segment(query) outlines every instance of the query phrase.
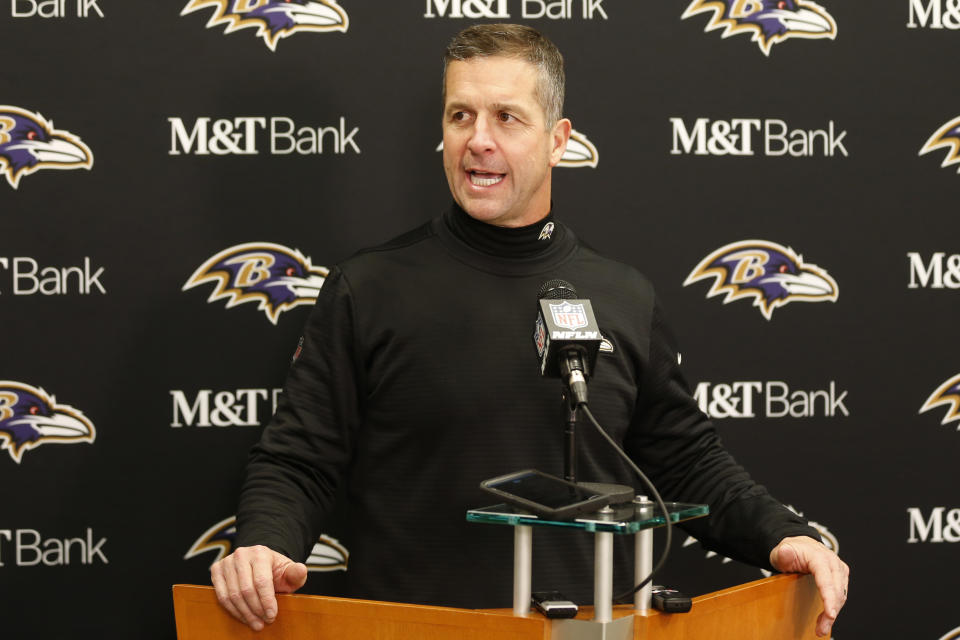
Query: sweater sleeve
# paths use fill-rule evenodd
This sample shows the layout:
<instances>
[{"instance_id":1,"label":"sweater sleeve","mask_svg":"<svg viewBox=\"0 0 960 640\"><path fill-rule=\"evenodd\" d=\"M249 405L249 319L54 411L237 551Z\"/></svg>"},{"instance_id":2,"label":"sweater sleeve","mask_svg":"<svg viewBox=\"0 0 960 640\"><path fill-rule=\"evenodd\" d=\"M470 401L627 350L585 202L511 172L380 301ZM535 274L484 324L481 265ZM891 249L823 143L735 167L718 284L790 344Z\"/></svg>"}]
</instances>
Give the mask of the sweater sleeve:
<instances>
[{"instance_id":1,"label":"sweater sleeve","mask_svg":"<svg viewBox=\"0 0 960 640\"><path fill-rule=\"evenodd\" d=\"M729 557L770 570L769 553L785 536L804 535L820 540L818 533L801 518L773 498L763 486L757 484L724 448L713 424L699 409L679 368L677 352L672 335L663 321L661 310L655 303L651 321L649 351L641 377L641 388L635 417L625 442L628 452L647 473L665 500L709 505L710 516L683 523L681 527L696 538L707 548Z\"/></svg>"},{"instance_id":2,"label":"sweater sleeve","mask_svg":"<svg viewBox=\"0 0 960 640\"><path fill-rule=\"evenodd\" d=\"M251 452L238 509L237 546L264 545L293 559L301 560L307 557L318 535L322 516L330 510L343 471L351 457L360 420L360 390L362 383L355 339L355 313L349 287L342 272L337 268L327 277L305 327L301 351L291 366L276 412Z\"/></svg>"}]
</instances>

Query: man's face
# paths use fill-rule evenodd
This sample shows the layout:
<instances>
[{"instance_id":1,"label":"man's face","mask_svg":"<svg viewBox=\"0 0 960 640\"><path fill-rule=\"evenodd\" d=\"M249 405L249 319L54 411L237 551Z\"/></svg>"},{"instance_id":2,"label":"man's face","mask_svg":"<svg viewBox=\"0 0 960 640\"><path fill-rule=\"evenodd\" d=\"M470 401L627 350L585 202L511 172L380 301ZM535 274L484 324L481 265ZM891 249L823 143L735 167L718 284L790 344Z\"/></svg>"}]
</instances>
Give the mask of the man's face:
<instances>
[{"instance_id":1,"label":"man's face","mask_svg":"<svg viewBox=\"0 0 960 640\"><path fill-rule=\"evenodd\" d=\"M502 56L492 56L449 62L446 72L446 95L443 117L443 158L445 172L453 198L472 218L497 226L517 227L533 224L550 211L551 168L558 163L565 149L571 125L567 119L559 120L549 131L546 127L546 116L536 97L537 69L526 61Z\"/></svg>"}]
</instances>

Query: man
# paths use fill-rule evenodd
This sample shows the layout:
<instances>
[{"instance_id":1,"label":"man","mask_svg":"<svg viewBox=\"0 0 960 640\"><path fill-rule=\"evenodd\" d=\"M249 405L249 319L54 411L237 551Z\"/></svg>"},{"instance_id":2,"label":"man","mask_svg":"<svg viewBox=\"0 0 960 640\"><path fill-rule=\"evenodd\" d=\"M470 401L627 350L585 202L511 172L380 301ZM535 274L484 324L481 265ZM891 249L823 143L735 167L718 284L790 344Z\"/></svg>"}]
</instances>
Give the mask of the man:
<instances>
[{"instance_id":1,"label":"man","mask_svg":"<svg viewBox=\"0 0 960 640\"><path fill-rule=\"evenodd\" d=\"M276 617L275 593L297 590L306 580L306 567L293 559L306 557L339 488L344 486L352 537L347 596L478 608L509 605L511 537L506 529L465 523L465 510L486 503L476 486L485 478L529 467L560 473L559 382L538 378L531 339L535 295L542 282L558 277L573 282L592 302L612 350L602 354L590 383L592 411L652 479L666 499L709 504L712 516L683 525L707 546L735 558L777 570L813 573L825 604L817 632L826 636L846 598L848 567L818 541L816 532L758 487L721 447L715 430L691 398L650 284L632 268L606 259L584 246L551 213L551 170L561 159L572 125L561 117L564 81L561 55L551 43L531 28L514 25L481 25L464 30L447 46L443 110L444 168L455 205L444 215L380 247L357 254L331 271L305 329L302 352L291 368L279 409L252 454L238 512L237 550L211 567L212 579L222 606L256 630ZM592 569L592 541L583 534L538 530L533 575L535 588L559 589L588 598ZM595 434L584 430L580 443L579 479L635 484L628 469ZM628 567L627 545L620 545L618 561Z\"/></svg>"}]
</instances>

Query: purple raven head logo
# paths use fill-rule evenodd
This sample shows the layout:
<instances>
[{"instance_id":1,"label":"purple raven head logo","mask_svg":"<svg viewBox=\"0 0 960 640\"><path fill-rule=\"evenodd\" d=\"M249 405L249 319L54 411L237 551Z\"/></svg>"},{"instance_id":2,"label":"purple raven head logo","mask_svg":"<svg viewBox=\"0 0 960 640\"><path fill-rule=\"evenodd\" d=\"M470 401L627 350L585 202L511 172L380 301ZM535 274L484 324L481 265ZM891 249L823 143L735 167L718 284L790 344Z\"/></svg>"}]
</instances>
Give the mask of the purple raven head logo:
<instances>
[{"instance_id":1,"label":"purple raven head logo","mask_svg":"<svg viewBox=\"0 0 960 640\"><path fill-rule=\"evenodd\" d=\"M44 444L52 443L71 444L81 442L95 442L95 427L81 411L67 405L57 404L54 396L48 394L42 389L18 382L3 380L0 384L0 450L6 449L15 462L19 464L25 452Z\"/></svg>"},{"instance_id":2,"label":"purple raven head logo","mask_svg":"<svg viewBox=\"0 0 960 640\"><path fill-rule=\"evenodd\" d=\"M703 279L714 279L707 298L725 293L724 304L743 298L752 299L754 304L766 319L770 320L775 309L793 301L819 302L827 300L836 301L838 294L837 283L826 271L812 264L804 263L803 259L790 248L771 242L760 240L749 240L729 244L717 250L701 261L684 282L684 287Z\"/></svg>"},{"instance_id":3,"label":"purple raven head logo","mask_svg":"<svg viewBox=\"0 0 960 640\"><path fill-rule=\"evenodd\" d=\"M923 155L944 147L947 151L947 155L940 166L944 168L953 164L960 164L960 117L957 117L946 124L931 136L924 146L920 151L918 155ZM957 172L960 173L960 167Z\"/></svg>"},{"instance_id":4,"label":"purple raven head logo","mask_svg":"<svg viewBox=\"0 0 960 640\"><path fill-rule=\"evenodd\" d=\"M207 23L207 29L225 24L225 34L246 28L256 28L256 36L262 37L270 51L275 51L278 40L302 31L347 31L349 22L346 12L333 0L190 0L181 12L181 16L210 7L215 11Z\"/></svg>"},{"instance_id":5,"label":"purple raven head logo","mask_svg":"<svg viewBox=\"0 0 960 640\"><path fill-rule=\"evenodd\" d=\"M211 527L196 540L184 557L186 560L215 549L218 554L212 558L210 565L233 552L236 535L236 516L231 516L219 522ZM309 571L321 572L325 571L346 570L349 556L349 552L338 540L324 534L319 537L305 563Z\"/></svg>"},{"instance_id":6,"label":"purple raven head logo","mask_svg":"<svg viewBox=\"0 0 960 640\"><path fill-rule=\"evenodd\" d=\"M76 136L67 131L55 129L52 121L47 121L42 115L9 105L0 105L0 170L6 177L9 184L16 190L21 178L42 169L71 169L84 168L89 170L93 165L93 155L90 149Z\"/></svg>"},{"instance_id":7,"label":"purple raven head logo","mask_svg":"<svg viewBox=\"0 0 960 640\"><path fill-rule=\"evenodd\" d=\"M833 18L824 8L808 0L693 0L680 19L686 19L703 12L712 14L704 32L723 28L721 36L725 38L739 34L750 34L765 55L769 56L772 46L790 38L836 38L837 26Z\"/></svg>"},{"instance_id":8,"label":"purple raven head logo","mask_svg":"<svg viewBox=\"0 0 960 640\"><path fill-rule=\"evenodd\" d=\"M941 422L944 425L954 421L960 421L960 374L948 380L935 391L931 395L920 409L919 413L923 413L931 410L939 406L943 406L947 407L947 411Z\"/></svg>"},{"instance_id":9,"label":"purple raven head logo","mask_svg":"<svg viewBox=\"0 0 960 640\"><path fill-rule=\"evenodd\" d=\"M258 309L264 311L271 322L276 325L280 313L299 305L313 304L328 272L325 267L314 267L309 259L298 250L271 243L247 243L231 247L216 254L201 265L182 287L183 291L210 281L216 284L207 302L227 298L227 309L246 302L259 302Z\"/></svg>"}]
</instances>

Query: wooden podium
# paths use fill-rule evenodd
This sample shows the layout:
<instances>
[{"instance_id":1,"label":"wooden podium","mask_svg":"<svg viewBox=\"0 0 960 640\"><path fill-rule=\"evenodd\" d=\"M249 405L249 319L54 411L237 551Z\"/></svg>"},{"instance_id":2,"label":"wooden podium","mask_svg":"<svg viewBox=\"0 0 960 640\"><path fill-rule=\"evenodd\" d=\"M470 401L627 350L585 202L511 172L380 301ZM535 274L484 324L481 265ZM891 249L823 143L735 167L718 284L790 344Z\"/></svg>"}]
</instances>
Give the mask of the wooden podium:
<instances>
[{"instance_id":1,"label":"wooden podium","mask_svg":"<svg viewBox=\"0 0 960 640\"><path fill-rule=\"evenodd\" d=\"M191 640L552 640L577 637L571 630L570 621L550 621L535 613L517 617L511 610L473 610L292 594L278 595L278 619L259 633L253 631L227 614L218 604L212 586L174 585L173 592L178 640ZM692 611L682 614L664 614L657 611L639 612L629 606L614 606L613 618L633 617L631 638L637 640L815 640L815 621L823 608L812 577L785 573L694 598ZM583 607L575 624L586 625L593 614L591 609Z\"/></svg>"}]
</instances>

